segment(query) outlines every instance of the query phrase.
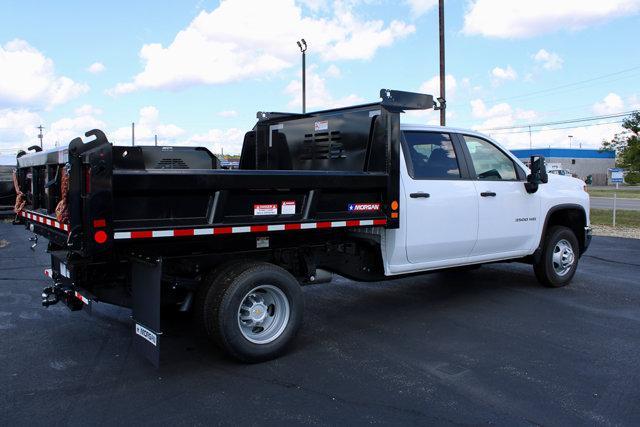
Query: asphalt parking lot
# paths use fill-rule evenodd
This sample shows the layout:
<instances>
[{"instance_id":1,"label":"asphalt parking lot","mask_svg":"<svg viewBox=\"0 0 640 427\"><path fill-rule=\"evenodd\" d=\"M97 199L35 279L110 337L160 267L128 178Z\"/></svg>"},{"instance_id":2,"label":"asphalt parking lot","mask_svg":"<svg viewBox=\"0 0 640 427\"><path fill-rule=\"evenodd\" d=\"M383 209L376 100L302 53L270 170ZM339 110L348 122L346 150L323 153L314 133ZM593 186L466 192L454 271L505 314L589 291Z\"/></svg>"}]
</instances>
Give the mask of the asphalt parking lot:
<instances>
[{"instance_id":1,"label":"asphalt parking lot","mask_svg":"<svg viewBox=\"0 0 640 427\"><path fill-rule=\"evenodd\" d=\"M187 319L170 319L164 346L163 365L158 371L132 351L128 311L98 303L91 316L86 312L70 312L65 306L41 307L39 293L47 283L41 271L49 265L43 239L34 253L29 248L25 229L0 222L0 418L2 425L155 424L203 425L218 424L431 424L572 425L576 424L639 425L640 419L640 240L596 237L571 286L557 290L539 287L529 266L514 264L489 265L468 273L441 273L386 282L362 284L338 278L331 284L305 287L306 312L303 330L291 352L277 361L244 366L226 358L195 334Z\"/></svg>"}]
</instances>

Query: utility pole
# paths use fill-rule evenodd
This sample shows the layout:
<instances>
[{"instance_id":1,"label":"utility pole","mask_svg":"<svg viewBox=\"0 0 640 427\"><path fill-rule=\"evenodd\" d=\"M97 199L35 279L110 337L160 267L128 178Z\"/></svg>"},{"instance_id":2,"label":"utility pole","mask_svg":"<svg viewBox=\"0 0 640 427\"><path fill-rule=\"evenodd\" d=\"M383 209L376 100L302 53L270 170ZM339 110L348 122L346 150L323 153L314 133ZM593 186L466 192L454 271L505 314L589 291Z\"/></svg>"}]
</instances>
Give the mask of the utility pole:
<instances>
[{"instance_id":1,"label":"utility pole","mask_svg":"<svg viewBox=\"0 0 640 427\"><path fill-rule=\"evenodd\" d=\"M573 147L572 146L572 141L573 135L568 135L569 141L569 148Z\"/></svg>"},{"instance_id":2,"label":"utility pole","mask_svg":"<svg viewBox=\"0 0 640 427\"><path fill-rule=\"evenodd\" d=\"M158 144L158 140L157 135L158 134L154 135L154 138L155 146L159 145Z\"/></svg>"},{"instance_id":3,"label":"utility pole","mask_svg":"<svg viewBox=\"0 0 640 427\"><path fill-rule=\"evenodd\" d=\"M302 114L306 113L306 55L307 45L306 40L302 39L296 42L302 54Z\"/></svg>"},{"instance_id":4,"label":"utility pole","mask_svg":"<svg viewBox=\"0 0 640 427\"><path fill-rule=\"evenodd\" d=\"M531 130L531 126L528 126L529 134L530 149L532 149L532 139Z\"/></svg>"},{"instance_id":5,"label":"utility pole","mask_svg":"<svg viewBox=\"0 0 640 427\"><path fill-rule=\"evenodd\" d=\"M42 125L40 125L36 128L40 130L39 131L38 137L40 141L40 147L42 150L43 146L43 134L42 132L44 128Z\"/></svg>"},{"instance_id":6,"label":"utility pole","mask_svg":"<svg viewBox=\"0 0 640 427\"><path fill-rule=\"evenodd\" d=\"M444 9L444 0L439 0L439 49L440 71L440 97L438 100L440 104L440 126L446 126L446 108L445 85L445 32Z\"/></svg>"},{"instance_id":7,"label":"utility pole","mask_svg":"<svg viewBox=\"0 0 640 427\"><path fill-rule=\"evenodd\" d=\"M131 125L132 126L131 131L132 131L131 136L131 140L132 146L135 146L135 124L133 121Z\"/></svg>"}]
</instances>

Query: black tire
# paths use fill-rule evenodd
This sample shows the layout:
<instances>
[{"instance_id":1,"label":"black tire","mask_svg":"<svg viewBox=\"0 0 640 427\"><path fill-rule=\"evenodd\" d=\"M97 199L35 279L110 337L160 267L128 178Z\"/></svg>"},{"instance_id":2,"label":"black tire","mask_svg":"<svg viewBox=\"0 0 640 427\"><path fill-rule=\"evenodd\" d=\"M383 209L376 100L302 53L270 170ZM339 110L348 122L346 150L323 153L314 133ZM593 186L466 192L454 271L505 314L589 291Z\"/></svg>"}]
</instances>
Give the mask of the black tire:
<instances>
[{"instance_id":1,"label":"black tire","mask_svg":"<svg viewBox=\"0 0 640 427\"><path fill-rule=\"evenodd\" d=\"M579 246L578 241L574 233L570 228L562 226L553 226L548 231L546 235L541 256L538 262L533 265L535 274L539 282L548 287L561 287L569 284L577 269L579 257ZM573 255L573 262L569 269L561 274L554 267L554 253L557 249L555 248L563 241L570 244Z\"/></svg>"},{"instance_id":2,"label":"black tire","mask_svg":"<svg viewBox=\"0 0 640 427\"><path fill-rule=\"evenodd\" d=\"M242 362L253 363L274 359L284 353L301 327L303 308L303 300L301 288L297 280L287 271L275 265L264 262L243 262L231 265L218 271L215 277L210 278L211 283L202 304L202 318L204 329L211 340L228 354ZM282 322L284 329L269 342L256 343L249 340L242 332L239 319L239 310L246 296L257 287L269 285L277 289L287 300L289 311L288 320ZM273 316L272 307L269 305L269 315Z\"/></svg>"},{"instance_id":3,"label":"black tire","mask_svg":"<svg viewBox=\"0 0 640 427\"><path fill-rule=\"evenodd\" d=\"M244 261L231 261L217 266L207 273L204 278L201 285L197 290L194 295L193 307L192 311L193 321L199 334L209 336L204 319L205 307L205 303L207 295L212 288L217 288L219 283L223 277L228 277L227 270L231 270L235 266L243 262Z\"/></svg>"}]
</instances>

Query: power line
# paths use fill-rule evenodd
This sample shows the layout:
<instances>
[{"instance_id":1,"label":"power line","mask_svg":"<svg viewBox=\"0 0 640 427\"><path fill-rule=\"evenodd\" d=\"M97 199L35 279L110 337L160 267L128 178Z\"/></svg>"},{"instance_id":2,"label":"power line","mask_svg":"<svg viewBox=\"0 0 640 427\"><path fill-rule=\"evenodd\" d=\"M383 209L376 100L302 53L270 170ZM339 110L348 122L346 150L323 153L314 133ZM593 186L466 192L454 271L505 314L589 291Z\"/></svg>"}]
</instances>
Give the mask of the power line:
<instances>
[{"instance_id":1,"label":"power line","mask_svg":"<svg viewBox=\"0 0 640 427\"><path fill-rule=\"evenodd\" d=\"M581 118L569 119L560 121L537 123L533 123L522 125L514 126L510 126L491 128L484 128L478 129L484 131L506 130L515 129L519 129L533 127L551 126L558 125L584 122L607 119L611 118L624 117L634 113L640 110L632 110L630 111L613 114L585 117Z\"/></svg>"},{"instance_id":2,"label":"power line","mask_svg":"<svg viewBox=\"0 0 640 427\"><path fill-rule=\"evenodd\" d=\"M622 123L623 121L619 120L617 121L613 121L598 123L588 124L577 126L571 126L540 129L525 130L519 131L505 132L491 133L491 135L499 135L518 134L534 132L544 132L557 130L568 129L574 129L586 127L598 126L610 124Z\"/></svg>"},{"instance_id":3,"label":"power line","mask_svg":"<svg viewBox=\"0 0 640 427\"><path fill-rule=\"evenodd\" d=\"M560 89L564 89L573 87L603 79L614 76L630 72L631 71L640 70L640 66L630 68L612 73L607 74L567 84L557 86L542 90L532 92L525 94L493 99L489 102L497 102L507 100L520 99L530 97L555 91ZM621 77L624 79L632 76L633 75Z\"/></svg>"}]
</instances>

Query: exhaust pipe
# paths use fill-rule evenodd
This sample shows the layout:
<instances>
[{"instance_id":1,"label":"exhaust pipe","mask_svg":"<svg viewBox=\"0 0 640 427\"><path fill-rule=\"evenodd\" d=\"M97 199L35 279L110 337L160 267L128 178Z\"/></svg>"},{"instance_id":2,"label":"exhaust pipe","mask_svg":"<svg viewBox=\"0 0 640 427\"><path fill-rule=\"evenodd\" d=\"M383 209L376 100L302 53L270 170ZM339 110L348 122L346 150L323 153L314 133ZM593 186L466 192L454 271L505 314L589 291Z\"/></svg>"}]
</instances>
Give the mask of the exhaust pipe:
<instances>
[{"instance_id":1,"label":"exhaust pipe","mask_svg":"<svg viewBox=\"0 0 640 427\"><path fill-rule=\"evenodd\" d=\"M322 269L316 269L315 273L316 274L309 277L308 282L310 284L328 283L332 281L333 277L333 273L330 272Z\"/></svg>"}]
</instances>

